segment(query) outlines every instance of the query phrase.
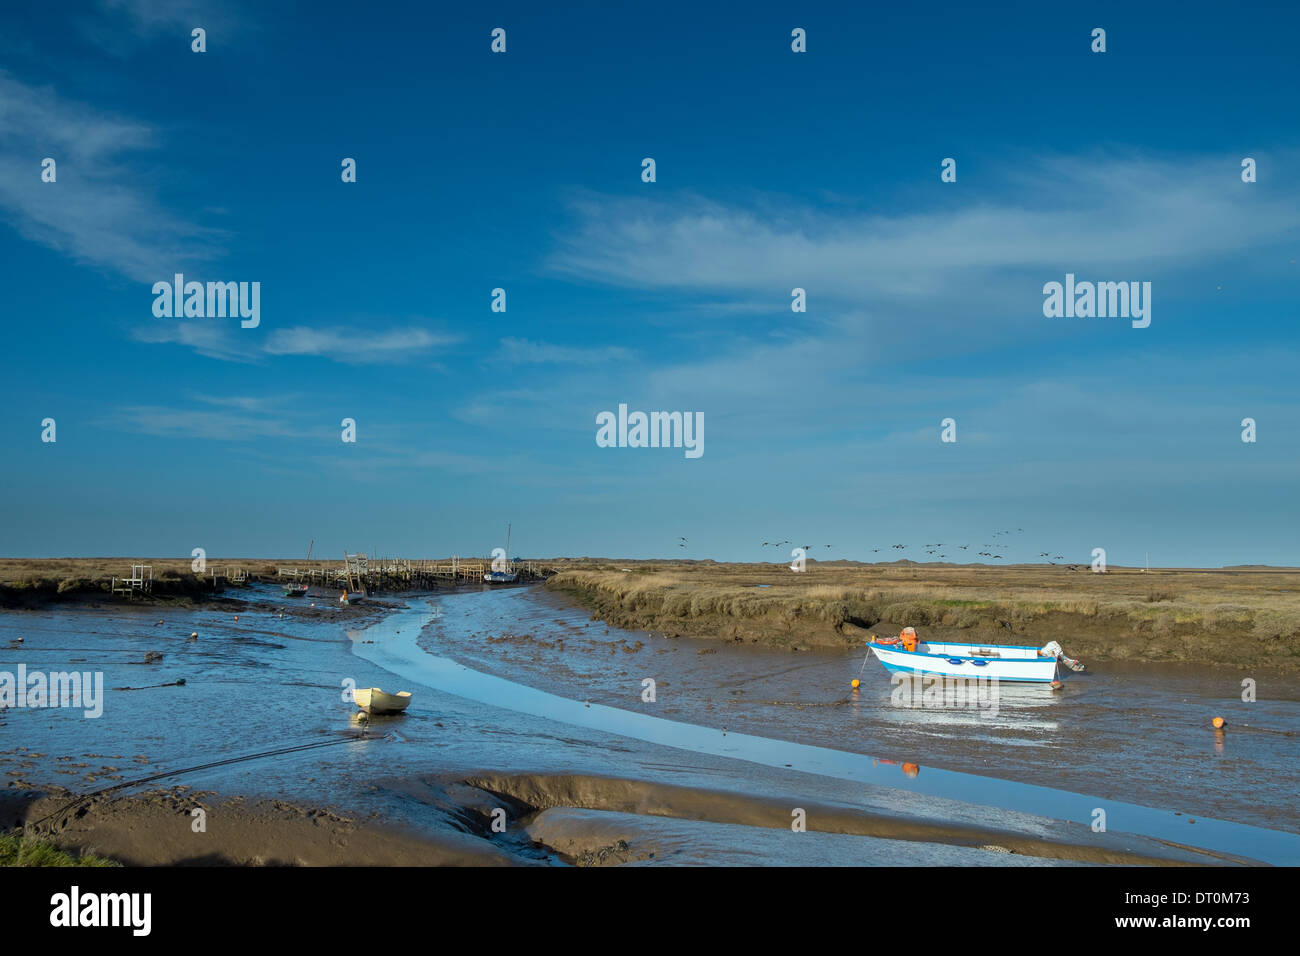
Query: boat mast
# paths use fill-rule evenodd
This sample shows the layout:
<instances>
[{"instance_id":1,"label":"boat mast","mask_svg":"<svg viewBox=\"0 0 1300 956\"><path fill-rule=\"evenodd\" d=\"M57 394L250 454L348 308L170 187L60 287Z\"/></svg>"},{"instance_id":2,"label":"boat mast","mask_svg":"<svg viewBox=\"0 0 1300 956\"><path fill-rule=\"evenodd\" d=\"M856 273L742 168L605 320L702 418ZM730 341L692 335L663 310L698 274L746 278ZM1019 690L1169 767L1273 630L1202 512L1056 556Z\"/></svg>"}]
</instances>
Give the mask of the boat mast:
<instances>
[{"instance_id":1,"label":"boat mast","mask_svg":"<svg viewBox=\"0 0 1300 956\"><path fill-rule=\"evenodd\" d=\"M508 523L506 557L507 565L507 571L508 573L511 566L510 549L510 542L512 525Z\"/></svg>"}]
</instances>

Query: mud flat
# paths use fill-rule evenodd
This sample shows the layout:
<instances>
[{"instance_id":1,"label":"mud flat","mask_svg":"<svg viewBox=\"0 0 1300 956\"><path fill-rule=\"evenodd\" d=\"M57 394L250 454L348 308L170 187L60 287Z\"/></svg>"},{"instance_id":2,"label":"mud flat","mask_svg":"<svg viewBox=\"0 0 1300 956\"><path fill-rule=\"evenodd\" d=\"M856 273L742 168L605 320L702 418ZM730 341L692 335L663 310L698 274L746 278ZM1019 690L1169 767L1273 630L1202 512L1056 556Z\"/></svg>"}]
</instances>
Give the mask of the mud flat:
<instances>
[{"instance_id":1,"label":"mud flat","mask_svg":"<svg viewBox=\"0 0 1300 956\"><path fill-rule=\"evenodd\" d=\"M910 624L935 639L1030 644L1060 640L1072 656L1104 661L1171 662L1300 670L1300 571L1292 569L1143 570L1113 568L1103 575L1061 567L891 564L809 563L807 572L796 574L783 565L637 564L561 571L545 587L577 601L595 617L620 628L793 649L859 647L870 632L893 633Z\"/></svg>"},{"instance_id":2,"label":"mud flat","mask_svg":"<svg viewBox=\"0 0 1300 956\"><path fill-rule=\"evenodd\" d=\"M1282 733L1230 734L1220 754L1209 740L1182 742L1160 729L1174 704L1158 696L1132 740L1155 749L1117 749L1109 725L1093 719L1084 737L1064 733L1092 696L1103 716L1127 693L1125 682L1103 674L1062 694L1002 699L1002 718L894 710L882 673L843 703L847 667L857 673L860 652L800 653L606 629L561 596L534 588L438 594L370 619L349 619L334 602L318 616L288 610L268 585L248 589L256 607L99 608L70 604L0 614L0 638L30 673L76 668L104 673L103 715L90 720L73 707L0 709L1 827L26 826L34 837L130 863L321 864L428 862L554 864L795 863L959 865L1256 862L1292 865L1300 858L1300 835L1270 828L1288 823L1217 798L1193 817L1180 813L1198 788L1246 789L1253 803L1286 807L1293 791ZM414 692L407 712L358 724L348 685ZM1289 733L1289 706L1262 700L1249 719ZM1041 786L1082 765L1076 792ZM983 776L990 752L1018 782ZM1088 821L1098 805L1107 809L1108 833L1092 833ZM658 703L641 698L644 676L660 677ZM963 745L936 766L928 757L950 739ZM1155 799L1147 777L1170 780L1172 794ZM806 833L790 828L795 809L807 812ZM195 807L206 810L206 831L193 829ZM1142 770L1112 782L1115 765ZM142 791L180 782L194 791ZM969 773L945 770L967 754ZM504 832L489 825L498 810L507 816ZM1103 804L1093 794L1101 783L1112 791Z\"/></svg>"},{"instance_id":3,"label":"mud flat","mask_svg":"<svg viewBox=\"0 0 1300 956\"><path fill-rule=\"evenodd\" d=\"M435 833L400 828L319 808L309 808L279 800L249 801L237 798L217 799L213 795L180 788L114 798L86 799L70 792L17 792L0 790L0 824L65 849L94 853L128 866L185 865L212 866L330 866L505 865L512 859L491 844L448 829ZM196 830L195 810L201 811L203 829Z\"/></svg>"},{"instance_id":4,"label":"mud flat","mask_svg":"<svg viewBox=\"0 0 1300 956\"><path fill-rule=\"evenodd\" d=\"M461 631L456 608L477 596L464 595L442 600L440 615L422 614L417 607L371 626L366 633L373 641L353 641L353 654L419 684L498 708L586 730L567 734L580 739L593 732L614 737L609 763L618 752L643 753L666 747L705 763L709 780L742 778L742 794L772 794L784 790L801 795L783 804L787 827L790 808L831 804L825 795L846 785L853 794L848 802L882 817L907 820L935 838L946 829L988 830L993 818L1027 839L1041 838L1053 843L1053 834L1078 834L1067 841L1087 846L1098 798L1043 786L933 768L920 773L914 764L903 766L856 752L670 719L659 704L611 706L551 693L461 664L438 653L448 627ZM1137 841L1123 847L1144 857L1158 855L1133 849L1141 843L1190 847L1217 859L1292 862L1300 858L1300 835L1201 817L1113 800L1106 803L1109 832L1096 837ZM547 806L535 794L477 778L477 784L534 807ZM625 811L637 801L611 805L580 804L586 808ZM515 595L488 595L506 603L528 599L526 591ZM846 832L868 835L878 831L854 830ZM789 778L799 782L790 791Z\"/></svg>"},{"instance_id":5,"label":"mud flat","mask_svg":"<svg viewBox=\"0 0 1300 956\"><path fill-rule=\"evenodd\" d=\"M1166 866L1249 863L1247 859L1129 835L1110 837L1065 831L1045 837L995 827L895 817L842 806L802 801L807 831L792 831L789 799L587 775L478 773L453 781L404 778L389 783L448 811L438 824L417 829L389 824L372 814L348 813L273 799L251 801L178 787L130 796L94 798L64 791L0 792L0 821L12 831L76 854L93 854L126 866L429 866L683 864L794 864L895 865L902 859L944 865L1023 865L1100 864ZM492 813L504 813L510 829L499 833L491 827Z\"/></svg>"},{"instance_id":6,"label":"mud flat","mask_svg":"<svg viewBox=\"0 0 1300 956\"><path fill-rule=\"evenodd\" d=\"M469 785L512 801L532 812L525 824L530 835L577 862L602 862L582 858L611 847L617 863L649 858L663 853L653 849L657 818L728 825L738 829L758 829L799 836L791 827L791 799L712 791L642 781L575 775L497 775L479 775L468 780ZM1186 865L1247 862L1239 857L1205 852L1175 844L1126 836L1095 841L1080 828L1071 840L1071 828L1063 828L1053 839L989 827L870 813L861 809L802 801L806 832L864 837L886 844L873 853L868 840L856 845L868 860L888 855L894 863L917 843L1048 860L1135 865ZM974 856L967 862L1004 863L1004 859ZM556 808L568 811L579 809L604 813L554 813ZM685 825L677 833L690 833Z\"/></svg>"},{"instance_id":7,"label":"mud flat","mask_svg":"<svg viewBox=\"0 0 1300 956\"><path fill-rule=\"evenodd\" d=\"M900 767L920 766L922 779L943 768L1179 811L1189 818L1209 817L1292 831L1300 830L1294 795L1300 787L1300 765L1294 758L1300 735L1300 674L1253 671L1258 700L1243 701L1240 670L1193 664L1100 662L1067 680L1061 692L1033 685L1004 685L995 712L897 705L889 674L859 646L792 653L789 648L688 637L668 638L660 631L627 631L601 623L562 594L535 587L509 592L439 598L440 616L419 637L427 652L558 695L724 729L729 741L735 731L871 754L901 779ZM657 703L642 700L647 676L657 681ZM1228 731L1216 733L1209 722L1214 715L1226 718Z\"/></svg>"}]
</instances>

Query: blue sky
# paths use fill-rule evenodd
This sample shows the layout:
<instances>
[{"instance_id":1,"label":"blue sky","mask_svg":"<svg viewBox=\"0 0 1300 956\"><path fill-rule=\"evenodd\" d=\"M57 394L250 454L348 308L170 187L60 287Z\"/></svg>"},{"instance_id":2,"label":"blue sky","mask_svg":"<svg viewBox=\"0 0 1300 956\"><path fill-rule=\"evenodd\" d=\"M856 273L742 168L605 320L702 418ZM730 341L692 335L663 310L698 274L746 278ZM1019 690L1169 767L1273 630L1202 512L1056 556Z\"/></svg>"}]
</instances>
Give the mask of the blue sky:
<instances>
[{"instance_id":1,"label":"blue sky","mask_svg":"<svg viewBox=\"0 0 1300 956\"><path fill-rule=\"evenodd\" d=\"M924 559L923 543L944 542L950 560L974 555L996 530L1024 528L999 563L1050 554L1085 563L1097 546L1117 565L1298 564L1300 412L1296 382L1300 215L1295 6L1019 4L991 10L785 3L738 7L497 4L463 13L422 3L364 5L108 0L0 12L0 302L6 331L2 555L290 556L364 549L413 556L488 553L512 521L516 554L790 560L761 541L813 542L822 557ZM153 316L152 284L179 272L199 281L260 281L262 322ZM1043 284L1069 274L1091 281L1151 281L1153 322L1043 316ZM703 412L706 451L597 447L595 416L618 408ZM207 29L207 53L190 52L191 28ZM507 30L507 53L489 52L493 27ZM40 182L42 158L57 159L57 183ZM357 183L340 181L342 158L357 159ZM807 313L790 311L792 288L807 289ZM1258 182L1241 182L1242 157L1257 160ZM807 30L807 53L790 51L792 28ZM957 182L939 181L943 158L957 159ZM342 418L357 420L357 443L340 441ZM1107 52L1090 52L1092 28L1107 30ZM1257 420L1258 441L1241 442L1242 418ZM41 442L43 418L57 420L57 443ZM656 159L657 182L641 182L642 158ZM489 311L495 287L507 290L507 312ZM957 442L939 441L946 417L957 420Z\"/></svg>"}]
</instances>

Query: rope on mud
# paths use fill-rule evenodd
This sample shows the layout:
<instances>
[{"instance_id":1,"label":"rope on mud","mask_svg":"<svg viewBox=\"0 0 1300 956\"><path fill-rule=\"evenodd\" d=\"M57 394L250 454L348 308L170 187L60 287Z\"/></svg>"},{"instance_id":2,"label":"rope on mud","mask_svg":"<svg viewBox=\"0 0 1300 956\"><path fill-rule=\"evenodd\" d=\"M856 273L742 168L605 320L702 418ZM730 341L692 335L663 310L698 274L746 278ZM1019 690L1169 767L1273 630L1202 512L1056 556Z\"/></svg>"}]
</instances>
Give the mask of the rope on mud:
<instances>
[{"instance_id":1,"label":"rope on mud","mask_svg":"<svg viewBox=\"0 0 1300 956\"><path fill-rule=\"evenodd\" d=\"M1254 732L1265 733L1269 733L1288 737L1297 735L1295 731L1264 727L1243 723L1233 723L1227 725L1222 729L1235 731L1240 730L1248 730Z\"/></svg>"},{"instance_id":2,"label":"rope on mud","mask_svg":"<svg viewBox=\"0 0 1300 956\"><path fill-rule=\"evenodd\" d=\"M871 648L868 647L858 675L860 679L865 669L865 665L871 659Z\"/></svg>"},{"instance_id":3,"label":"rope on mud","mask_svg":"<svg viewBox=\"0 0 1300 956\"><path fill-rule=\"evenodd\" d=\"M281 755L345 743L358 741L388 739L391 735L376 738L364 735L348 736L330 740L321 741L220 760L171 771L164 772L106 787L77 797L61 808L46 815L27 825L36 827L53 818L65 815L80 806L112 792L170 777L196 772L246 761Z\"/></svg>"}]
</instances>

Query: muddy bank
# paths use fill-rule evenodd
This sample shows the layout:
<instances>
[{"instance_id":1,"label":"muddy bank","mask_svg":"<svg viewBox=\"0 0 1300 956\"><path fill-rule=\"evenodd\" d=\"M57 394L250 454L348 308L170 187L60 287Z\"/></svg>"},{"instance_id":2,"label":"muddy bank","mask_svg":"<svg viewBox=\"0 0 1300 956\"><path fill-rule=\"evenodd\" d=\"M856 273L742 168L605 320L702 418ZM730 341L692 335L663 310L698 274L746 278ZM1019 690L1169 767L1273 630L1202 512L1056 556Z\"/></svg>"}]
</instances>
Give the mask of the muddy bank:
<instances>
[{"instance_id":1,"label":"muddy bank","mask_svg":"<svg viewBox=\"0 0 1300 956\"><path fill-rule=\"evenodd\" d=\"M241 799L217 799L211 794L180 787L133 796L78 801L77 795L66 791L24 792L0 791L0 826L44 839L65 850L95 853L128 866L188 865L213 866L467 866L510 864L512 859L488 842L451 830L426 833L392 826L379 821L276 800L252 802Z\"/></svg>"},{"instance_id":2,"label":"muddy bank","mask_svg":"<svg viewBox=\"0 0 1300 956\"><path fill-rule=\"evenodd\" d=\"M525 828L530 837L550 847L565 862L578 867L613 866L697 866L701 865L824 866L832 865L892 867L904 862L921 864L915 843L814 831L796 833L787 828L755 829L732 824L671 817L650 817L613 811L554 808L537 813ZM1084 865L1015 854L995 846L982 848L927 843L923 866L1055 866ZM743 849L738 847L738 834L743 834Z\"/></svg>"},{"instance_id":3,"label":"muddy bank","mask_svg":"<svg viewBox=\"0 0 1300 956\"><path fill-rule=\"evenodd\" d=\"M853 857L847 862L892 866L911 859L965 865L1103 864L1161 866L1251 864L1251 860L1130 834L1096 834L1083 825L1058 822L1049 836L938 818L896 816L799 797L764 796L639 780L579 774L477 772L470 774L379 779L376 785L426 809L420 826L396 826L378 813L360 814L275 799L222 798L184 785L130 796L81 795L56 787L0 791L0 832L26 835L72 853L98 855L126 866L412 866L689 864L798 861L798 852L810 851L809 863L824 862L815 835ZM807 833L811 842L797 849L784 842ZM791 829L793 812L802 813L807 829Z\"/></svg>"},{"instance_id":4,"label":"muddy bank","mask_svg":"<svg viewBox=\"0 0 1300 956\"><path fill-rule=\"evenodd\" d=\"M784 799L715 791L645 781L581 775L525 774L482 774L467 778L466 784L506 801L523 820L534 839L545 840L570 862L599 863L647 859L657 851L620 835L617 839L601 817L566 815L562 827L548 811L558 808L604 811L639 817L663 817L792 832L793 815L802 810L807 832L860 836L884 840L957 846L997 853L1094 864L1173 865L1238 862L1243 860L1141 838L1092 833L1085 825L1060 822L1060 838L1053 839L947 821L891 816L794 797Z\"/></svg>"},{"instance_id":5,"label":"muddy bank","mask_svg":"<svg viewBox=\"0 0 1300 956\"><path fill-rule=\"evenodd\" d=\"M1038 645L1059 639L1073 656L1102 661L1174 662L1300 670L1300 572L1169 571L1149 574L1121 570L1102 575L1035 568L822 567L802 575L767 565L705 567L638 567L632 570L564 570L544 586L577 602L595 617L619 628L796 650L860 648L870 633L895 634L904 626L916 626L931 639Z\"/></svg>"},{"instance_id":6,"label":"muddy bank","mask_svg":"<svg viewBox=\"0 0 1300 956\"><path fill-rule=\"evenodd\" d=\"M99 604L118 603L149 607L184 606L207 602L218 604L232 596L227 592L217 591L212 584L196 577L156 578L152 591L131 596L112 594L110 581L99 582L85 579L39 579L16 583L12 582L0 583L0 609L40 609L55 603Z\"/></svg>"},{"instance_id":7,"label":"muddy bank","mask_svg":"<svg viewBox=\"0 0 1300 956\"><path fill-rule=\"evenodd\" d=\"M1003 685L996 714L898 705L888 673L859 647L793 653L784 648L626 631L597 622L564 595L536 588L521 592L443 600L443 616L421 636L420 647L483 672L507 675L521 684L615 708L645 711L680 721L755 735L812 743L896 762L922 765L928 778L931 766L1184 812L1191 817L1208 817L1294 831L1300 824L1292 799L1300 783L1293 752L1300 730L1300 677L1254 669L1258 700L1242 701L1242 673L1236 669L1188 664L1095 663L1056 692L1027 685ZM658 701L650 705L641 700L646 676L656 680ZM1227 734L1213 732L1210 719L1219 714L1229 722Z\"/></svg>"}]
</instances>

